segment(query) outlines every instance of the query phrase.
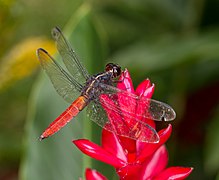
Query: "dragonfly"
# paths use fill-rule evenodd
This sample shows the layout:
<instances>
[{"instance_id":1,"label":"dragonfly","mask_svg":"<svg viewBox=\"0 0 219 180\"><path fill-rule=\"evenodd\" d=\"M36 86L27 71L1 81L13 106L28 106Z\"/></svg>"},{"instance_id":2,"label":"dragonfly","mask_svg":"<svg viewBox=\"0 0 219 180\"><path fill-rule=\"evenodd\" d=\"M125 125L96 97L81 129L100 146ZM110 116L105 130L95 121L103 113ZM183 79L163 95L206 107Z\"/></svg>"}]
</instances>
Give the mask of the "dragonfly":
<instances>
[{"instance_id":1,"label":"dragonfly","mask_svg":"<svg viewBox=\"0 0 219 180\"><path fill-rule=\"evenodd\" d=\"M56 26L52 31L52 36L55 41L57 49L66 68L64 68L45 50L41 48L37 49L37 56L42 67L50 79L57 93L66 100L71 105L47 127L44 132L40 135L39 140L42 140L51 136L57 132L78 115L83 109L87 108L87 113L90 119L103 128L111 132L121 136L144 142L156 143L159 142L159 136L154 128L153 128L143 120L147 118L157 121L170 121L175 119L176 114L172 107L165 103L159 101L138 96L125 90L119 89L116 86L117 83L121 83L120 77L123 72L118 64L112 63L107 64L104 71L91 76L81 62L70 44L64 36L61 30Z\"/></svg>"}]
</instances>

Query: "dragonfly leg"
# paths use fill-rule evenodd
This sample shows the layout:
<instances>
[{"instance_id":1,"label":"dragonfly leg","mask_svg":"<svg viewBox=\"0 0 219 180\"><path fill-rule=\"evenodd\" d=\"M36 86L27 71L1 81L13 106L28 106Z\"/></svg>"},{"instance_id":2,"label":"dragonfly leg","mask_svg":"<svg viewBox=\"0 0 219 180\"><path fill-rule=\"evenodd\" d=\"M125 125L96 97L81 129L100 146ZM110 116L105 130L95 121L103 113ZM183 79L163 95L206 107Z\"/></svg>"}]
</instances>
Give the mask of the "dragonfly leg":
<instances>
[{"instance_id":1,"label":"dragonfly leg","mask_svg":"<svg viewBox=\"0 0 219 180\"><path fill-rule=\"evenodd\" d=\"M122 80L112 80L112 83L122 83L124 81L124 77Z\"/></svg>"}]
</instances>

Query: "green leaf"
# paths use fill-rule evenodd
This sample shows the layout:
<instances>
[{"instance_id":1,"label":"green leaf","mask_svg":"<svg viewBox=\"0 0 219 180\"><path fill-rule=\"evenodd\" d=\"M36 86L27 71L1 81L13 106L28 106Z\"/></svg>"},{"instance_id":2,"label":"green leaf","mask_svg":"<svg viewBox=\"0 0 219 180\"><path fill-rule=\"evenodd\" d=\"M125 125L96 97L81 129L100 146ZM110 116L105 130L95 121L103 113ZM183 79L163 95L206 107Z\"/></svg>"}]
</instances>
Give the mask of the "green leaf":
<instances>
[{"instance_id":1,"label":"green leaf","mask_svg":"<svg viewBox=\"0 0 219 180\"><path fill-rule=\"evenodd\" d=\"M41 77L35 85L34 90L31 96L28 120L26 128L27 132L25 140L26 150L24 159L22 164L21 173L21 179L34 179L71 179L68 177L79 177L81 172L82 162L82 158L77 150L73 148L73 146L71 143L71 139L75 137L80 137L82 134L82 124L78 121L74 119L74 125L66 127L63 130L47 140L40 142L37 138L41 133L55 117L59 115L64 108L68 105L57 95L48 79Z\"/></svg>"}]
</instances>

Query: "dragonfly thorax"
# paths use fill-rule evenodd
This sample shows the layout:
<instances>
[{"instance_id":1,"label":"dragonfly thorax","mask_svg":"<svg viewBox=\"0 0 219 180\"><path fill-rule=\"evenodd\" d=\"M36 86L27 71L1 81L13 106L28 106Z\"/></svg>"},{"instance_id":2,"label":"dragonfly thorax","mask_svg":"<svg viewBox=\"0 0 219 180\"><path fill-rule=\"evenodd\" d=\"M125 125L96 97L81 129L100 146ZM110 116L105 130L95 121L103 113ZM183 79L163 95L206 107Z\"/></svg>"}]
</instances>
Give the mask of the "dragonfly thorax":
<instances>
[{"instance_id":1,"label":"dragonfly thorax","mask_svg":"<svg viewBox=\"0 0 219 180\"><path fill-rule=\"evenodd\" d=\"M82 95L87 97L89 101L90 100L93 100L99 97L100 95L100 94L104 93L105 87L105 85L113 85L113 81L114 77L111 71L107 71L105 72L99 73L90 77L87 81L86 84L82 90Z\"/></svg>"}]
</instances>

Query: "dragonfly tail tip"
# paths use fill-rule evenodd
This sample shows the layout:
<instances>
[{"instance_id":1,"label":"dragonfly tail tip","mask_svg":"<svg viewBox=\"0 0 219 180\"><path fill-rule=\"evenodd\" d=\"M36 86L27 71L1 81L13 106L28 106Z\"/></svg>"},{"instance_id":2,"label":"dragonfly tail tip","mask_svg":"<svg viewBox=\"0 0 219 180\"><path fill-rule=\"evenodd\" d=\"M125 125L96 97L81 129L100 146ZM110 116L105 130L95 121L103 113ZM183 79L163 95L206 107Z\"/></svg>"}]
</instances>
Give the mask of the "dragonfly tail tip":
<instances>
[{"instance_id":1,"label":"dragonfly tail tip","mask_svg":"<svg viewBox=\"0 0 219 180\"><path fill-rule=\"evenodd\" d=\"M41 141L46 138L42 135L38 138L40 142Z\"/></svg>"}]
</instances>

